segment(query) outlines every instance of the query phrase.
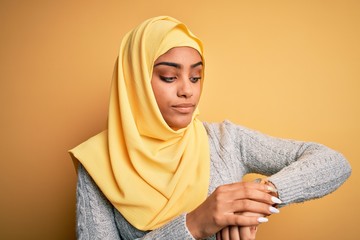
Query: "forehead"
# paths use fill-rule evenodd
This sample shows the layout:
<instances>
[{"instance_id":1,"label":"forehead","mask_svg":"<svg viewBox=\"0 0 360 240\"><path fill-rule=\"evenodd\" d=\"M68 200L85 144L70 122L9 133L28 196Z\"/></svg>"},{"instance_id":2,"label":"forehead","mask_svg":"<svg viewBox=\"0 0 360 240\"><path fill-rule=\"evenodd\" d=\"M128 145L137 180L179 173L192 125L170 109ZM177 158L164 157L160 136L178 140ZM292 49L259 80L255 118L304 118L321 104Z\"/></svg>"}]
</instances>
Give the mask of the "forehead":
<instances>
[{"instance_id":1,"label":"forehead","mask_svg":"<svg viewBox=\"0 0 360 240\"><path fill-rule=\"evenodd\" d=\"M189 47L176 47L169 50L164 54L157 58L155 62L156 63L164 61L169 61L179 63L188 63L192 64L196 62L202 61L202 58L200 54L196 49Z\"/></svg>"}]
</instances>

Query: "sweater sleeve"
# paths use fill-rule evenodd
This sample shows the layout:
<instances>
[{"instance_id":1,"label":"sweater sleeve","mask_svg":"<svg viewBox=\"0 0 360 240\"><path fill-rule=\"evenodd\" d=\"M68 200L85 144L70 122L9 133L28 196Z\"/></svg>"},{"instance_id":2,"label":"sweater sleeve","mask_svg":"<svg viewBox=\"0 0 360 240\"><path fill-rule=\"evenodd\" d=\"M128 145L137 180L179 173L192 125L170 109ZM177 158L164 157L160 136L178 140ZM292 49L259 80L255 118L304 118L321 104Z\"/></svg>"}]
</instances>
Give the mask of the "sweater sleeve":
<instances>
[{"instance_id":1,"label":"sweater sleeve","mask_svg":"<svg viewBox=\"0 0 360 240\"><path fill-rule=\"evenodd\" d=\"M191 240L195 240L189 231L186 225L186 214L183 214L161 227L150 232L140 239L144 240L161 239L178 239Z\"/></svg>"},{"instance_id":2,"label":"sweater sleeve","mask_svg":"<svg viewBox=\"0 0 360 240\"><path fill-rule=\"evenodd\" d=\"M351 168L348 162L342 154L318 143L306 142L276 138L239 126L233 124L227 121L224 124L234 141L237 145L240 153L239 160L244 166L248 173L257 173L269 176L269 180L277 187L280 199L283 201L284 205L297 202L301 202L312 199L321 197L334 191L345 182L351 173Z\"/></svg>"},{"instance_id":3,"label":"sweater sleeve","mask_svg":"<svg viewBox=\"0 0 360 240\"><path fill-rule=\"evenodd\" d=\"M120 213L115 213L116 209L111 204L102 193L85 169L81 164L79 164L78 171L77 194L77 239L102 239L106 240L135 239L149 240L154 239L181 239L192 240L194 239L188 230L186 224L186 214L181 215L159 228L149 232L140 231L132 226L122 217Z\"/></svg>"},{"instance_id":4,"label":"sweater sleeve","mask_svg":"<svg viewBox=\"0 0 360 240\"><path fill-rule=\"evenodd\" d=\"M95 184L92 179L80 163L78 167L77 196L76 210L77 224L76 228L77 234L77 239L81 240L90 239L119 240L120 237L115 224L113 209L111 205Z\"/></svg>"}]
</instances>

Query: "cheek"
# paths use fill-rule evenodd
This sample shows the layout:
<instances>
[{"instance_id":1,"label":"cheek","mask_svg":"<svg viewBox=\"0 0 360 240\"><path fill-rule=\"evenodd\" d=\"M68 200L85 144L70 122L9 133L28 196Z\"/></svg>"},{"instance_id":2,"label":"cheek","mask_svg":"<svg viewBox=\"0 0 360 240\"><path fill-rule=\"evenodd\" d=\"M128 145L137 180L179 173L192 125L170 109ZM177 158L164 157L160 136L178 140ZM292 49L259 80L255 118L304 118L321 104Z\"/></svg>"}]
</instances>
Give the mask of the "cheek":
<instances>
[{"instance_id":1,"label":"cheek","mask_svg":"<svg viewBox=\"0 0 360 240\"><path fill-rule=\"evenodd\" d=\"M202 84L198 84L195 89L194 94L195 96L196 94L197 102L199 102L202 90L201 85Z\"/></svg>"},{"instance_id":2,"label":"cheek","mask_svg":"<svg viewBox=\"0 0 360 240\"><path fill-rule=\"evenodd\" d=\"M152 88L156 101L158 101L159 100L162 93L161 92L161 87L156 79L154 79L154 76L151 81L151 84Z\"/></svg>"},{"instance_id":3,"label":"cheek","mask_svg":"<svg viewBox=\"0 0 360 240\"><path fill-rule=\"evenodd\" d=\"M157 84L152 84L152 87L157 104L161 112L163 113L163 111L164 111L168 101L168 97L169 91L161 85L163 84L155 83Z\"/></svg>"}]
</instances>

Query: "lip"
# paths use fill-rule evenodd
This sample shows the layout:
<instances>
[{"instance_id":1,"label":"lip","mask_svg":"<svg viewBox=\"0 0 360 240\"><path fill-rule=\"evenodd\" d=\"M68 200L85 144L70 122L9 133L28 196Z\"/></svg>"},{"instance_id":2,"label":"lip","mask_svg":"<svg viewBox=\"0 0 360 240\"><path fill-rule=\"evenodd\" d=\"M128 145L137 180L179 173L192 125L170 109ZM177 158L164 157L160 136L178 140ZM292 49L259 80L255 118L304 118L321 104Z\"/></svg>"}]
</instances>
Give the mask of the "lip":
<instances>
[{"instance_id":1,"label":"lip","mask_svg":"<svg viewBox=\"0 0 360 240\"><path fill-rule=\"evenodd\" d=\"M180 113L185 114L192 113L194 108L195 108L195 104L189 103L184 103L180 104L172 105L172 108L176 111Z\"/></svg>"}]
</instances>

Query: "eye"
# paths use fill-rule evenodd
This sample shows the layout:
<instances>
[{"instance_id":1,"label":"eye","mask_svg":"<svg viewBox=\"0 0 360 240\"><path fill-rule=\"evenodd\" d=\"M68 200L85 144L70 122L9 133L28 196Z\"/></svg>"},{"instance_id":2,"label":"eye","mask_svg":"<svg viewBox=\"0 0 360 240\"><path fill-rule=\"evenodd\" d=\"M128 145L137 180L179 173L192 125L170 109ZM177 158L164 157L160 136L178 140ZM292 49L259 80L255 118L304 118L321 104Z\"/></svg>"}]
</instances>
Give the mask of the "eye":
<instances>
[{"instance_id":1,"label":"eye","mask_svg":"<svg viewBox=\"0 0 360 240\"><path fill-rule=\"evenodd\" d=\"M202 77L191 77L190 80L193 84L194 83L198 82L201 78Z\"/></svg>"},{"instance_id":2,"label":"eye","mask_svg":"<svg viewBox=\"0 0 360 240\"><path fill-rule=\"evenodd\" d=\"M160 79L165 82L169 83L173 82L176 78L177 77L170 77L160 76Z\"/></svg>"}]
</instances>

